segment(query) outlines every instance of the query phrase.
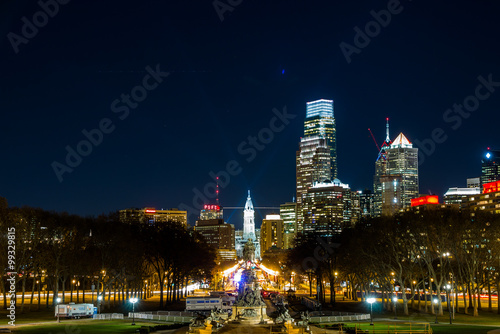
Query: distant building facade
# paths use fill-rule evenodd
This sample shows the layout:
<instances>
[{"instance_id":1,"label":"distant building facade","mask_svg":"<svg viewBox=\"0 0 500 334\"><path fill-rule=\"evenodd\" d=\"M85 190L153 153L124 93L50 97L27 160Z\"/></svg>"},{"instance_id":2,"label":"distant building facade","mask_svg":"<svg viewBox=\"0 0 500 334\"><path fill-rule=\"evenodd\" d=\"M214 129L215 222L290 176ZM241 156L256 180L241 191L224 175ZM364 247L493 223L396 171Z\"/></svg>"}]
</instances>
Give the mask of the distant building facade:
<instances>
[{"instance_id":1,"label":"distant building facade","mask_svg":"<svg viewBox=\"0 0 500 334\"><path fill-rule=\"evenodd\" d=\"M461 209L465 209L468 205L470 195L471 196L480 194L481 192L479 187L468 188L464 188L452 187L454 188L449 188L447 192L443 195L444 204L453 205L457 205Z\"/></svg>"},{"instance_id":2,"label":"distant building facade","mask_svg":"<svg viewBox=\"0 0 500 334\"><path fill-rule=\"evenodd\" d=\"M479 188L479 190L481 186L481 182L480 177L476 177L472 178L467 178L467 188Z\"/></svg>"},{"instance_id":3,"label":"distant building facade","mask_svg":"<svg viewBox=\"0 0 500 334\"><path fill-rule=\"evenodd\" d=\"M481 163L481 175L480 179L481 183L481 186L488 183L500 180L500 151L496 150L490 150L488 147L488 151L485 153Z\"/></svg>"},{"instance_id":4,"label":"distant building facade","mask_svg":"<svg viewBox=\"0 0 500 334\"><path fill-rule=\"evenodd\" d=\"M341 183L337 178L332 182L319 182L309 189L305 195L303 200L303 204L302 208L304 220L304 234L315 234L323 236L332 236L340 233L345 226L350 223L350 217L343 214L347 212L347 207L351 197L349 186Z\"/></svg>"},{"instance_id":5,"label":"distant building facade","mask_svg":"<svg viewBox=\"0 0 500 334\"><path fill-rule=\"evenodd\" d=\"M166 210L158 210L152 207L147 207L142 209L136 208L131 208L122 210L121 209L119 213L121 222L128 223L155 224L173 222L179 223L187 227L187 211L179 210L175 208Z\"/></svg>"},{"instance_id":6,"label":"distant building facade","mask_svg":"<svg viewBox=\"0 0 500 334\"><path fill-rule=\"evenodd\" d=\"M362 191L358 191L359 194L360 218L366 218L375 216L375 203L374 194L371 190L367 189L366 189Z\"/></svg>"},{"instance_id":7,"label":"distant building facade","mask_svg":"<svg viewBox=\"0 0 500 334\"><path fill-rule=\"evenodd\" d=\"M262 254L273 246L279 249L284 249L284 222L279 215L266 215L266 218L262 222L260 230L260 253Z\"/></svg>"},{"instance_id":8,"label":"distant building facade","mask_svg":"<svg viewBox=\"0 0 500 334\"><path fill-rule=\"evenodd\" d=\"M235 230L234 225L225 223L222 217L223 208L218 205L211 205L204 205L204 207L200 213L200 218L193 229L202 235L207 243L209 245L215 249L219 260L236 260L235 239Z\"/></svg>"},{"instance_id":9,"label":"distant building facade","mask_svg":"<svg viewBox=\"0 0 500 334\"><path fill-rule=\"evenodd\" d=\"M283 221L284 225L284 249L291 249L296 236L297 226L297 202L288 202L280 205L280 216Z\"/></svg>"},{"instance_id":10,"label":"distant building facade","mask_svg":"<svg viewBox=\"0 0 500 334\"><path fill-rule=\"evenodd\" d=\"M469 196L468 208L471 210L473 217L475 212L479 211L492 212L490 213L500 214L500 181L495 181L489 183L483 184L483 190L482 194Z\"/></svg>"}]
</instances>

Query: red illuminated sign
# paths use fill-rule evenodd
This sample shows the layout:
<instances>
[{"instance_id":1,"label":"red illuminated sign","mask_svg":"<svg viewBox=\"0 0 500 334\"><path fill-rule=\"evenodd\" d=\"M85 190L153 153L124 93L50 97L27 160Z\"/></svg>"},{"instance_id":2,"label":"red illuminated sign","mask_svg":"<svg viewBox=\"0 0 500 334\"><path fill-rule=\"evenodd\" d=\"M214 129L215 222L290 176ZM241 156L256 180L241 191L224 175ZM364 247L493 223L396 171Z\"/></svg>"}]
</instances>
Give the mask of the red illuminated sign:
<instances>
[{"instance_id":1,"label":"red illuminated sign","mask_svg":"<svg viewBox=\"0 0 500 334\"><path fill-rule=\"evenodd\" d=\"M154 209L146 209L145 212L148 213L154 213L157 211Z\"/></svg>"},{"instance_id":2,"label":"red illuminated sign","mask_svg":"<svg viewBox=\"0 0 500 334\"><path fill-rule=\"evenodd\" d=\"M211 210L220 211L220 206L218 205L204 205L204 210Z\"/></svg>"},{"instance_id":3,"label":"red illuminated sign","mask_svg":"<svg viewBox=\"0 0 500 334\"><path fill-rule=\"evenodd\" d=\"M489 193L496 192L500 191L500 181L496 181L488 183L487 183L483 185L483 193Z\"/></svg>"},{"instance_id":4,"label":"red illuminated sign","mask_svg":"<svg viewBox=\"0 0 500 334\"><path fill-rule=\"evenodd\" d=\"M418 197L420 198L411 199L411 205L412 207L417 206L428 204L439 204L438 196L434 195L427 195L429 196Z\"/></svg>"}]
</instances>

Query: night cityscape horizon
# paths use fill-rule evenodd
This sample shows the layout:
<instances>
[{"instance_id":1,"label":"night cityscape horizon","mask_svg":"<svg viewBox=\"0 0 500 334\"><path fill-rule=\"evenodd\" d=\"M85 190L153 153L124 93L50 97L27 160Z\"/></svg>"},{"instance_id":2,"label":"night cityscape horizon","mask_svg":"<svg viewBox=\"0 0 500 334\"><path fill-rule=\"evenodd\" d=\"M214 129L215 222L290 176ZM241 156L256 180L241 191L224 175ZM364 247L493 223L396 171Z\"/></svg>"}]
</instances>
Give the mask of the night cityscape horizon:
<instances>
[{"instance_id":1,"label":"night cityscape horizon","mask_svg":"<svg viewBox=\"0 0 500 334\"><path fill-rule=\"evenodd\" d=\"M500 86L499 1L487 0L473 2L393 0L340 2L320 0L300 1L209 0L205 1L111 0L97 3L67 0L5 0L0 3L0 102L0 141L4 157L0 166L0 313L0 332L49 334L67 332L210 334L217 333L417 333L500 334Z\"/></svg>"}]
</instances>

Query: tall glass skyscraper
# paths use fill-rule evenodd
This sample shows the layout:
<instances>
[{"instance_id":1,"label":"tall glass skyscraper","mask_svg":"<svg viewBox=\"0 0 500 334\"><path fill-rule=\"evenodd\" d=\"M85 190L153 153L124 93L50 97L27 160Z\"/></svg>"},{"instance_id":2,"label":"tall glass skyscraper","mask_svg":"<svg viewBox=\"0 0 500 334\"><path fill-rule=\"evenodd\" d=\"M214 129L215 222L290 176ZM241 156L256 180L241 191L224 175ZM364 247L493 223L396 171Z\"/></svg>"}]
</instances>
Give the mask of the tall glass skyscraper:
<instances>
[{"instance_id":1,"label":"tall glass skyscraper","mask_svg":"<svg viewBox=\"0 0 500 334\"><path fill-rule=\"evenodd\" d=\"M419 192L418 169L418 148L413 148L413 144L401 132L396 139L389 145L384 147L385 156L385 160L380 160L380 156L376 163L376 172L375 179L378 183L374 182L375 192L376 197L380 202L376 214L390 215L411 206L411 199L418 197Z\"/></svg>"},{"instance_id":2,"label":"tall glass skyscraper","mask_svg":"<svg viewBox=\"0 0 500 334\"><path fill-rule=\"evenodd\" d=\"M334 114L333 100L320 99L315 101L307 102L306 105L306 118L304 124L304 136L320 136L326 139L326 142L330 149L330 153L331 163L330 161L331 174L333 178L338 178L337 160L336 137L336 128Z\"/></svg>"},{"instance_id":3,"label":"tall glass skyscraper","mask_svg":"<svg viewBox=\"0 0 500 334\"><path fill-rule=\"evenodd\" d=\"M306 194L309 188L313 186L315 182L321 182L331 179L331 162L330 149L325 138L321 136L308 136L301 139L299 151L297 152L296 159L296 183L297 205L297 232L302 232L303 228L303 223L302 204L304 195Z\"/></svg>"}]
</instances>

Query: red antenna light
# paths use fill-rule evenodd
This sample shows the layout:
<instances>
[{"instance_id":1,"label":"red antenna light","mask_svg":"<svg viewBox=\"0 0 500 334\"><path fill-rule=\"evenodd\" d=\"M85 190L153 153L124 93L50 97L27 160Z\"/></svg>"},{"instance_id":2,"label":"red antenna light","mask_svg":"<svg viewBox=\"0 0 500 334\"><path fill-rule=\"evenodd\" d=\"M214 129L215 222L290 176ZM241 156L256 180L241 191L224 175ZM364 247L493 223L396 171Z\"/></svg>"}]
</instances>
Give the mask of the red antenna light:
<instances>
[{"instance_id":1,"label":"red antenna light","mask_svg":"<svg viewBox=\"0 0 500 334\"><path fill-rule=\"evenodd\" d=\"M219 178L217 175L216 180L216 202L218 206L219 204L219 184L218 182Z\"/></svg>"}]
</instances>

